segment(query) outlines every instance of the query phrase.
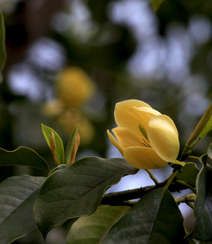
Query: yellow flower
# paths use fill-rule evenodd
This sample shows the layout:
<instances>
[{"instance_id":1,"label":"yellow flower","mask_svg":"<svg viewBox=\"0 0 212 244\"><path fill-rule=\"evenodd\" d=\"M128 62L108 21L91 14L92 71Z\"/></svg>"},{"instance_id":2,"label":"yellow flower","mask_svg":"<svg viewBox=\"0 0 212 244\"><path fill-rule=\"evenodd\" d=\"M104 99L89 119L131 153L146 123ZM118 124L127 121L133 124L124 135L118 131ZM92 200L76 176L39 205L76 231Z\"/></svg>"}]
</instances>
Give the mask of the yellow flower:
<instances>
[{"instance_id":1,"label":"yellow flower","mask_svg":"<svg viewBox=\"0 0 212 244\"><path fill-rule=\"evenodd\" d=\"M138 100L125 100L127 101L120 102L116 104L114 115L118 127L111 129L117 139L117 141L108 130L107 132L110 140L114 146L118 148L118 149L125 158L127 162L136 168L143 169L150 169L163 168L170 162L174 162L178 156L180 144L179 146L178 132L174 123L168 116L162 114L148 105L148 104Z\"/></svg>"}]
</instances>

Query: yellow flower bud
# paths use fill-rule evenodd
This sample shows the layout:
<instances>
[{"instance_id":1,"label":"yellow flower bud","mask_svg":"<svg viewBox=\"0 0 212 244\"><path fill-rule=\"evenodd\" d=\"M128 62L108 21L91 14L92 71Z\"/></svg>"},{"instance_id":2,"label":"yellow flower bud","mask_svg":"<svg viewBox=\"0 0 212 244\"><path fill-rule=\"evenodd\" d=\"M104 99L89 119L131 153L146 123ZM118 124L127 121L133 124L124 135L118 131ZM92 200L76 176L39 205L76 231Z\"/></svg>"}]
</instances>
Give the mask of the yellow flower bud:
<instances>
[{"instance_id":1,"label":"yellow flower bud","mask_svg":"<svg viewBox=\"0 0 212 244\"><path fill-rule=\"evenodd\" d=\"M92 81L83 70L77 67L70 67L65 69L59 73L58 78L56 82L58 97L62 101L68 106L73 107L78 107L82 105L93 95L95 88L94 84Z\"/></svg>"},{"instance_id":2,"label":"yellow flower bud","mask_svg":"<svg viewBox=\"0 0 212 244\"><path fill-rule=\"evenodd\" d=\"M127 101L120 102L116 104L114 115L115 115L115 120L118 126L112 130L116 138L116 140L108 130L107 132L110 140L114 146L116 146L129 164L136 168L143 169L150 169L163 168L170 162L174 162L178 156L180 144L179 143L178 132L174 123L169 116L163 115L149 106L148 104L138 100L125 100Z\"/></svg>"}]
</instances>

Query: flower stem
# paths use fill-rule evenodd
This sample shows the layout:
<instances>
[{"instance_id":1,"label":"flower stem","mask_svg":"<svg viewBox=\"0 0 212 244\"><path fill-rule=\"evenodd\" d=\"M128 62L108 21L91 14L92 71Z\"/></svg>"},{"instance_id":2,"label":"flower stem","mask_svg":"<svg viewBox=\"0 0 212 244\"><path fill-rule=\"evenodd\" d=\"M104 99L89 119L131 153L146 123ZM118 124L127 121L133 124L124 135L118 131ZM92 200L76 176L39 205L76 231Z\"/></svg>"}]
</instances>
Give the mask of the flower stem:
<instances>
[{"instance_id":1,"label":"flower stem","mask_svg":"<svg viewBox=\"0 0 212 244\"><path fill-rule=\"evenodd\" d=\"M200 157L196 156L189 155L187 158L187 159L191 159L198 160L199 162L199 158Z\"/></svg>"},{"instance_id":2,"label":"flower stem","mask_svg":"<svg viewBox=\"0 0 212 244\"><path fill-rule=\"evenodd\" d=\"M186 202L186 204L194 210L194 205L189 202Z\"/></svg>"},{"instance_id":3,"label":"flower stem","mask_svg":"<svg viewBox=\"0 0 212 244\"><path fill-rule=\"evenodd\" d=\"M158 181L154 176L150 170L146 169L144 170L149 174L150 178L154 181L155 185L158 185L160 183Z\"/></svg>"},{"instance_id":4,"label":"flower stem","mask_svg":"<svg viewBox=\"0 0 212 244\"><path fill-rule=\"evenodd\" d=\"M179 170L174 170L173 172L167 180L165 187L167 190L168 188L171 183L175 178L179 172Z\"/></svg>"}]
</instances>

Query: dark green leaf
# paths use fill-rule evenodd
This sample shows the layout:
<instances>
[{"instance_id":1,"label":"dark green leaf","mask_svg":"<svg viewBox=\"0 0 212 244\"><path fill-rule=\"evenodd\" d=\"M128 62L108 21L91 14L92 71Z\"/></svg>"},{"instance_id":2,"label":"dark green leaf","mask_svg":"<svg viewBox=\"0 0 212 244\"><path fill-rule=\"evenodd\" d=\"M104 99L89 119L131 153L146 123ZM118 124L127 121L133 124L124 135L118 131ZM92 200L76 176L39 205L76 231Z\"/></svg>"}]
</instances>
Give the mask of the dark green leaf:
<instances>
[{"instance_id":1,"label":"dark green leaf","mask_svg":"<svg viewBox=\"0 0 212 244\"><path fill-rule=\"evenodd\" d=\"M58 164L64 164L64 148L63 143L60 137L54 130L49 127L46 126L42 124L42 130L47 143L50 148L52 152L56 163L58 162ZM54 151L51 145L55 143L55 149ZM52 134L54 135L54 139L53 140L52 135ZM54 140L54 142L52 141Z\"/></svg>"},{"instance_id":2,"label":"dark green leaf","mask_svg":"<svg viewBox=\"0 0 212 244\"><path fill-rule=\"evenodd\" d=\"M181 169L181 171L177 176L178 179L186 182L194 186L196 186L196 179L199 172L199 169L197 168L195 163L186 163Z\"/></svg>"},{"instance_id":3,"label":"dark green leaf","mask_svg":"<svg viewBox=\"0 0 212 244\"><path fill-rule=\"evenodd\" d=\"M0 9L0 73L3 69L5 64L6 57L5 44L5 33L4 18L2 13ZM0 82L2 79L2 77L0 77Z\"/></svg>"},{"instance_id":4,"label":"dark green leaf","mask_svg":"<svg viewBox=\"0 0 212 244\"><path fill-rule=\"evenodd\" d=\"M20 165L25 166L29 166L43 170L47 172L49 172L49 167L44 159L38 154L34 151L28 148L24 147L19 147L19 148L13 151L8 151L1 148L0 149L0 166L18 166Z\"/></svg>"},{"instance_id":5,"label":"dark green leaf","mask_svg":"<svg viewBox=\"0 0 212 244\"><path fill-rule=\"evenodd\" d=\"M39 195L34 207L35 218L39 229L44 236L45 237L49 230L55 226L61 225L63 223L68 219L92 214L97 208L106 189L120 180L123 175L135 174L138 170L129 165L124 159L104 159L97 157L87 157L77 161L69 167L53 172L47 179L40 190Z\"/></svg>"},{"instance_id":6,"label":"dark green leaf","mask_svg":"<svg viewBox=\"0 0 212 244\"><path fill-rule=\"evenodd\" d=\"M165 189L161 188L152 191L148 193L141 198L136 205L131 208L131 209L121 216L111 228L106 236L103 240L102 244L107 244L120 243L118 244L127 243L152 244L188 244L188 240L184 239L185 233L183 225L183 218L179 209L173 197L169 191Z\"/></svg>"},{"instance_id":7,"label":"dark green leaf","mask_svg":"<svg viewBox=\"0 0 212 244\"><path fill-rule=\"evenodd\" d=\"M211 182L212 176L211 165L209 168L207 165L207 160L212 160L207 157L207 153L201 157L201 161L203 165L203 166L197 178L197 195L195 203L195 208L194 212L195 218L195 222L193 231L188 236L198 240L205 241L212 241L212 221L211 223L212 215L212 186Z\"/></svg>"},{"instance_id":8,"label":"dark green leaf","mask_svg":"<svg viewBox=\"0 0 212 244\"><path fill-rule=\"evenodd\" d=\"M7 179L0 184L0 244L8 244L17 239L27 234L31 231L36 228L36 224L34 220L33 213L33 206L36 198L38 194L38 191L45 179L44 177L35 177L24 175L25 176L12 177Z\"/></svg>"},{"instance_id":9,"label":"dark green leaf","mask_svg":"<svg viewBox=\"0 0 212 244\"><path fill-rule=\"evenodd\" d=\"M66 244L98 244L106 232L113 223L125 212L130 208L126 206L111 206L103 205L98 208L96 212L89 216L79 218L72 226L69 232L67 237Z\"/></svg>"}]
</instances>

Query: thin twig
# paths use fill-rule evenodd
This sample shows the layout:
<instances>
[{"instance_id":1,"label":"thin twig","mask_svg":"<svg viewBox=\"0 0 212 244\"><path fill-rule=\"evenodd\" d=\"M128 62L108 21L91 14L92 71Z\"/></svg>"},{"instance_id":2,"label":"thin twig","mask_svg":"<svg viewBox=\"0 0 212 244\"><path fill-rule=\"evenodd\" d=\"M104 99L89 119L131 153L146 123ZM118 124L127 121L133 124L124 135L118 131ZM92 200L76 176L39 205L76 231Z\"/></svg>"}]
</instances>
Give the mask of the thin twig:
<instances>
[{"instance_id":1,"label":"thin twig","mask_svg":"<svg viewBox=\"0 0 212 244\"><path fill-rule=\"evenodd\" d=\"M175 178L179 172L179 170L174 170L170 177L168 178L166 183L165 188L168 189L168 188L171 183Z\"/></svg>"},{"instance_id":2,"label":"thin twig","mask_svg":"<svg viewBox=\"0 0 212 244\"><path fill-rule=\"evenodd\" d=\"M179 198L175 197L175 200L177 204L190 202L194 202L196 198L196 195L194 194L188 194Z\"/></svg>"},{"instance_id":3,"label":"thin twig","mask_svg":"<svg viewBox=\"0 0 212 244\"><path fill-rule=\"evenodd\" d=\"M196 194L196 190L193 186L186 182L181 180L175 180L176 183L181 184L185 186L190 189Z\"/></svg>"},{"instance_id":4,"label":"thin twig","mask_svg":"<svg viewBox=\"0 0 212 244\"><path fill-rule=\"evenodd\" d=\"M198 162L200 157L191 155L190 155L186 158L189 159L198 160Z\"/></svg>"},{"instance_id":5,"label":"thin twig","mask_svg":"<svg viewBox=\"0 0 212 244\"><path fill-rule=\"evenodd\" d=\"M185 203L194 210L194 205L192 203L188 202Z\"/></svg>"},{"instance_id":6,"label":"thin twig","mask_svg":"<svg viewBox=\"0 0 212 244\"><path fill-rule=\"evenodd\" d=\"M158 180L157 180L149 169L145 169L145 171L149 174L150 178L154 181L155 185L158 185L159 184Z\"/></svg>"}]
</instances>

